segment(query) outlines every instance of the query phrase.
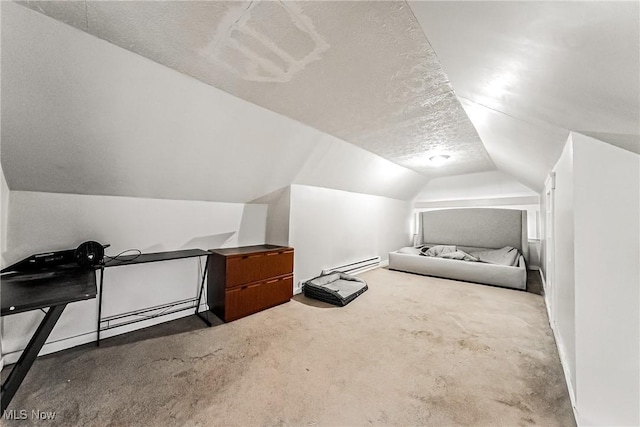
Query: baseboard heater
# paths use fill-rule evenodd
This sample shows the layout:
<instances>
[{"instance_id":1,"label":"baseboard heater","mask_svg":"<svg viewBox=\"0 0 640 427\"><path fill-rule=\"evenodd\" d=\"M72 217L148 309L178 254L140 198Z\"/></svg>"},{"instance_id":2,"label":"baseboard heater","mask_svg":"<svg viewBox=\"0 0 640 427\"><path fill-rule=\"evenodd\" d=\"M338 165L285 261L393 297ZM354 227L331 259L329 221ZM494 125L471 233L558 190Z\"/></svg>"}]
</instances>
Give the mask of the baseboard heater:
<instances>
[{"instance_id":1,"label":"baseboard heater","mask_svg":"<svg viewBox=\"0 0 640 427\"><path fill-rule=\"evenodd\" d=\"M362 260L331 268L322 270L323 275L333 271L337 271L342 272L348 274L353 274L361 272L375 268L380 266L380 256L368 258Z\"/></svg>"}]
</instances>

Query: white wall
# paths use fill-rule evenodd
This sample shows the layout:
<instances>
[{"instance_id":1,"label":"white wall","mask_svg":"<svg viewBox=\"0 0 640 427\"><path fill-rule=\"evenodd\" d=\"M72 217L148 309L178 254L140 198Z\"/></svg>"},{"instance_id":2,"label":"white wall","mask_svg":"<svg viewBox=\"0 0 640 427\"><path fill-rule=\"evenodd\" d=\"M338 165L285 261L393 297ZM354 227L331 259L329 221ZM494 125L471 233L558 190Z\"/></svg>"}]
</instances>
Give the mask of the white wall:
<instances>
[{"instance_id":1,"label":"white wall","mask_svg":"<svg viewBox=\"0 0 640 427\"><path fill-rule=\"evenodd\" d=\"M84 241L93 240L112 245L106 252L113 256L126 249L134 248L146 253L152 252L196 248L204 249L259 244L265 241L267 205L186 201L11 191L7 260L10 264L34 253L74 248ZM201 266L196 258L132 266L108 268L105 273L103 316L197 296ZM69 304L50 337L48 343L60 342L45 346L44 353L95 340L97 313L97 299ZM22 350L42 317L42 313L34 311L2 317L2 343L5 354ZM17 357L17 353L12 353L10 362ZM146 326L145 321L135 327ZM111 330L110 335L119 331Z\"/></svg>"},{"instance_id":2,"label":"white wall","mask_svg":"<svg viewBox=\"0 0 640 427\"><path fill-rule=\"evenodd\" d=\"M640 425L640 155L579 134L573 134L574 171L575 281L575 323L577 408L581 425Z\"/></svg>"},{"instance_id":3,"label":"white wall","mask_svg":"<svg viewBox=\"0 0 640 427\"><path fill-rule=\"evenodd\" d=\"M497 170L486 172L460 175L448 177L436 178L431 180L425 185L416 198L416 202L465 200L478 199L489 199L537 196L537 192L534 191L503 172Z\"/></svg>"},{"instance_id":4,"label":"white wall","mask_svg":"<svg viewBox=\"0 0 640 427\"><path fill-rule=\"evenodd\" d=\"M290 212L290 200L291 190L289 186L253 201L252 203L256 203L267 204L266 234L265 243L274 245L289 246Z\"/></svg>"},{"instance_id":5,"label":"white wall","mask_svg":"<svg viewBox=\"0 0 640 427\"><path fill-rule=\"evenodd\" d=\"M544 278L547 273L547 263L546 254L547 250L546 243L546 236L548 224L547 223L547 197L546 193L550 185L548 179L544 186L546 187L542 191L539 198L540 202L539 217L540 218L539 225L540 225L539 232L539 237L540 251L539 249L540 261L539 268L541 273Z\"/></svg>"},{"instance_id":6,"label":"white wall","mask_svg":"<svg viewBox=\"0 0 640 427\"><path fill-rule=\"evenodd\" d=\"M475 102L467 98L460 98L463 106L475 127L496 167L515 177L535 191L542 191L545 176L555 163L569 134L567 130L544 122L523 120L488 107L482 102Z\"/></svg>"},{"instance_id":7,"label":"white wall","mask_svg":"<svg viewBox=\"0 0 640 427\"><path fill-rule=\"evenodd\" d=\"M555 244L550 252L555 254L552 267L548 273L556 290L548 301L555 320L552 325L567 378L571 388L571 394L579 426L640 425L640 155L577 133L572 133L554 170L555 174L554 209L553 221Z\"/></svg>"},{"instance_id":8,"label":"white wall","mask_svg":"<svg viewBox=\"0 0 640 427\"><path fill-rule=\"evenodd\" d=\"M410 244L411 236L411 203L406 201L316 187L293 185L291 189L290 243L295 249L295 281L298 283L319 275L322 269L330 268L350 262L373 256L380 256L383 261L388 260L388 252Z\"/></svg>"},{"instance_id":9,"label":"white wall","mask_svg":"<svg viewBox=\"0 0 640 427\"><path fill-rule=\"evenodd\" d=\"M575 343L575 283L574 252L574 215L573 162L573 143L570 135L558 162L554 168L556 177L554 225L556 242L555 247L555 280L556 294L555 305L556 319L555 330L558 348L564 363L574 395L576 390L575 363L576 356Z\"/></svg>"},{"instance_id":10,"label":"white wall","mask_svg":"<svg viewBox=\"0 0 640 427\"><path fill-rule=\"evenodd\" d=\"M423 188L415 199L414 222L418 221L417 213L428 210L454 208L496 208L526 210L527 214L529 245L529 254L528 267L533 268L539 268L540 262L540 210L539 197L537 193L501 171L484 172L432 179Z\"/></svg>"},{"instance_id":11,"label":"white wall","mask_svg":"<svg viewBox=\"0 0 640 427\"><path fill-rule=\"evenodd\" d=\"M291 190L288 186L274 203L269 204L267 220L266 243L284 246L289 246L290 222L290 206Z\"/></svg>"},{"instance_id":12,"label":"white wall","mask_svg":"<svg viewBox=\"0 0 640 427\"><path fill-rule=\"evenodd\" d=\"M324 135L316 140L314 148L301 167L292 184L322 187L405 200L413 199L427 181L426 177L382 158L351 144L346 143L328 135Z\"/></svg>"},{"instance_id":13,"label":"white wall","mask_svg":"<svg viewBox=\"0 0 640 427\"><path fill-rule=\"evenodd\" d=\"M19 190L245 203L287 186L294 182L404 199L411 199L427 181L425 177L339 139L281 115L257 106L164 66L12 2L0 2L2 9L2 160L7 181L11 190Z\"/></svg>"},{"instance_id":14,"label":"white wall","mask_svg":"<svg viewBox=\"0 0 640 427\"><path fill-rule=\"evenodd\" d=\"M415 212L437 209L470 207L516 209L527 211L528 233L530 240L531 253L536 259L539 252L539 214L540 210L539 197L537 193L501 171L492 171L432 179L425 185L416 198L414 204ZM530 265L538 266L539 262L533 264L530 261Z\"/></svg>"},{"instance_id":15,"label":"white wall","mask_svg":"<svg viewBox=\"0 0 640 427\"><path fill-rule=\"evenodd\" d=\"M12 197L7 207L3 191L2 219L8 221L3 260L8 264L34 253L72 248L89 239L111 244L108 255L133 247L148 252L196 247L209 248L266 243L287 244L289 240L289 185L295 182L376 195L373 200L411 199L427 181L425 177L336 138L238 98L12 2L2 2L2 165ZM105 288L116 292L104 296L106 314L194 294L198 263L193 259L151 265L108 269ZM44 352L62 348L72 339L75 344L95 339L96 301L71 304L49 339L60 343L46 346ZM2 326L5 349L13 358L37 323L40 313L7 316ZM265 204L254 201L284 188L285 192ZM154 283L154 292L148 292L148 283ZM359 255L358 249L344 255Z\"/></svg>"}]
</instances>

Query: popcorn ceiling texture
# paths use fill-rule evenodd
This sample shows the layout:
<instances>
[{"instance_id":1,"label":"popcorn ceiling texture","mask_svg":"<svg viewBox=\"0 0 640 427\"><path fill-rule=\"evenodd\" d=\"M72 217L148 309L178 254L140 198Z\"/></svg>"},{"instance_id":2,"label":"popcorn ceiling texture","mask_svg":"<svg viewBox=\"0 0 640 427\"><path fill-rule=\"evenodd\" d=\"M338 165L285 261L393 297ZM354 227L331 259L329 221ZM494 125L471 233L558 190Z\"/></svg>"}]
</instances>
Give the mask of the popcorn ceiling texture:
<instances>
[{"instance_id":1,"label":"popcorn ceiling texture","mask_svg":"<svg viewBox=\"0 0 640 427\"><path fill-rule=\"evenodd\" d=\"M28 2L21 4L256 104L338 137L429 177L482 171L496 168L457 98L422 30L408 6L402 2L72 2ZM450 165L437 169L429 165L428 158L441 152L451 155Z\"/></svg>"},{"instance_id":2,"label":"popcorn ceiling texture","mask_svg":"<svg viewBox=\"0 0 640 427\"><path fill-rule=\"evenodd\" d=\"M2 10L2 167L10 190L246 203L293 184L309 185L407 200L412 199L426 183L427 177L391 162L360 147L223 91L142 56L13 2L0 2ZM291 83L253 82L257 86L285 86ZM208 40L203 37L202 46L207 46Z\"/></svg>"}]
</instances>

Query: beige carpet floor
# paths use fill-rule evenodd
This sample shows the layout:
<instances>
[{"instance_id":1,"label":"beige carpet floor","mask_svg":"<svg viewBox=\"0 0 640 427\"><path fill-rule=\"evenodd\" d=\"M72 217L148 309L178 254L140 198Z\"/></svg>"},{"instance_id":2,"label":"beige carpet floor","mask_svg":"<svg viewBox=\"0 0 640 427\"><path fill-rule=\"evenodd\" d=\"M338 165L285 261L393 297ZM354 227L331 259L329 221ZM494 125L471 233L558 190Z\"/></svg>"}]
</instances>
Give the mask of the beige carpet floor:
<instances>
[{"instance_id":1,"label":"beige carpet floor","mask_svg":"<svg viewBox=\"0 0 640 427\"><path fill-rule=\"evenodd\" d=\"M207 328L194 316L107 340L99 349L89 344L38 359L9 408L57 412L55 420L40 423L48 425L140 425L149 426L180 425L292 425L296 426L395 425L575 426L563 374L541 296L530 293L396 272L381 268L362 274L370 289L344 309L313 301L299 295L288 303L228 324Z\"/></svg>"}]
</instances>

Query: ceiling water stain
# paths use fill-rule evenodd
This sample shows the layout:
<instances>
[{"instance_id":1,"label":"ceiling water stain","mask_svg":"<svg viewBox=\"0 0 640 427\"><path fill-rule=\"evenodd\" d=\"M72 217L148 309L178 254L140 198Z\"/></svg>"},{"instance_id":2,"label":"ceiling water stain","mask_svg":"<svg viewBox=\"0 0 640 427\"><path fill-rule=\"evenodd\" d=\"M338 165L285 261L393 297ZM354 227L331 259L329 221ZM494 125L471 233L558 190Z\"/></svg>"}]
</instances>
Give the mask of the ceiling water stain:
<instances>
[{"instance_id":1,"label":"ceiling water stain","mask_svg":"<svg viewBox=\"0 0 640 427\"><path fill-rule=\"evenodd\" d=\"M295 3L287 3L281 2L251 2L248 7L240 11L236 8L229 10L220 23L210 43L199 52L210 60L218 63L244 80L260 82L270 82L287 83L310 63L321 59L321 54L331 46L318 34L310 18L304 15ZM265 21L270 24L265 27Z\"/></svg>"}]
</instances>

